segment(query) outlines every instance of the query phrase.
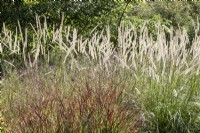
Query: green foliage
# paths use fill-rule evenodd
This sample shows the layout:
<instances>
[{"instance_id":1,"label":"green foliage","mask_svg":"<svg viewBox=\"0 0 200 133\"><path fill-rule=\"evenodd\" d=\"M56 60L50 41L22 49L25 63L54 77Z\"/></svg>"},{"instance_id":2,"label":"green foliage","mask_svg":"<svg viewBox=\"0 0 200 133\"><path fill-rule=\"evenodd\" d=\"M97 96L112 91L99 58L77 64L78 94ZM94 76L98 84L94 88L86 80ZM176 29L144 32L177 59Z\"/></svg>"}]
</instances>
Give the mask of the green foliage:
<instances>
[{"instance_id":1,"label":"green foliage","mask_svg":"<svg viewBox=\"0 0 200 133\"><path fill-rule=\"evenodd\" d=\"M175 30L176 29L183 27L187 30L190 38L190 42L192 42L192 38L194 37L194 33L195 34L193 29L194 23L195 22L197 21L197 17L200 17L198 13L198 12L200 9L200 3L196 1L197 2L177 1L170 2L168 1L155 1L157 2L152 2L140 3L132 8L128 11L130 17L131 16L137 16L138 18L146 20L151 19L156 15L156 16L159 15L161 19L169 22L171 22L166 25L169 29L172 25L173 26Z\"/></svg>"},{"instance_id":2,"label":"green foliage","mask_svg":"<svg viewBox=\"0 0 200 133\"><path fill-rule=\"evenodd\" d=\"M134 26L138 32L139 35L140 28L141 29L145 26L147 26L149 33L153 38L155 41L157 38L158 30L158 26L161 25L164 29L167 36L169 37L170 29L170 27L172 23L172 21L162 18L161 15L154 15L152 18L148 19L143 19L137 16L130 17L130 23L128 23L134 25Z\"/></svg>"},{"instance_id":3,"label":"green foliage","mask_svg":"<svg viewBox=\"0 0 200 133\"><path fill-rule=\"evenodd\" d=\"M176 30L180 26L184 26L188 31L190 38L194 37L193 23L196 22L197 17L199 17L198 10L200 10L199 2L182 2L178 1L170 2L166 1L158 2L160 1L153 2L149 2L133 0L122 1L112 0L101 1L97 0L93 1L89 0L81 1L61 1L63 0L49 1L37 0L31 1L25 0L11 2L1 1L0 16L0 30L4 21L11 29L15 29L17 25L17 20L19 20L21 24L22 28L30 26L29 23L35 24L35 15L37 14L40 16L46 16L47 21L49 25L59 24L63 12L65 16L64 24L78 29L79 33L83 35L88 35L91 30L96 27L97 30L102 30L105 25L110 25L112 33L112 39L116 44L117 28L121 23L123 21L124 24L128 24L130 21L134 23L135 18L142 19L138 21L158 21L156 20L164 21L166 27L170 28L171 24ZM150 27L150 31L154 36L156 33L155 28Z\"/></svg>"},{"instance_id":4,"label":"green foliage","mask_svg":"<svg viewBox=\"0 0 200 133\"><path fill-rule=\"evenodd\" d=\"M81 33L85 33L92 28L93 28L101 22L104 26L106 22L107 21L99 19L103 16L108 15L115 7L119 6L118 2L112 1L97 1L99 2L86 1L36 1L31 2L25 1L21 1L21 3L14 3L2 2L2 7L4 7L1 12L1 16L2 20L1 22L5 22L12 27L12 28L16 26L17 19L21 22L22 26L23 27L27 27L29 23L34 23L35 21L35 14L37 14L40 16L46 16L47 20L48 23L51 24L56 23L60 23L61 15L63 13L65 14L66 18L64 22L65 24L70 25L79 29ZM9 16L6 14L10 14Z\"/></svg>"},{"instance_id":5,"label":"green foliage","mask_svg":"<svg viewBox=\"0 0 200 133\"><path fill-rule=\"evenodd\" d=\"M144 106L146 106L148 119L150 119L150 124L151 124L150 128L153 128L154 131L165 132L169 132L173 133L177 132L190 132L195 133L199 131L200 130L198 126L193 123L199 121L199 115L200 115L198 110L200 109L199 105L198 105L194 103L198 103L196 98L199 97L199 82L197 81L200 77L184 77L176 76L178 77L174 77L172 83L168 84L157 83L153 82L155 81L147 82L147 88L142 91L141 94L144 95Z\"/></svg>"}]
</instances>

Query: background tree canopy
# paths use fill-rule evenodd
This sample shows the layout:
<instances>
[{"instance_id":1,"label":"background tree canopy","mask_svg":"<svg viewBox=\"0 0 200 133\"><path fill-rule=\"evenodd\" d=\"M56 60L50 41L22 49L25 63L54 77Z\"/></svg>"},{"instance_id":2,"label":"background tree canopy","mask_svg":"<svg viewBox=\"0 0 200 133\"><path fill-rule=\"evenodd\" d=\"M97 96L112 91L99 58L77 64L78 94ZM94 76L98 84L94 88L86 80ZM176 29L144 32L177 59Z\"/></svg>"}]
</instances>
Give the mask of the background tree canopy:
<instances>
[{"instance_id":1,"label":"background tree canopy","mask_svg":"<svg viewBox=\"0 0 200 133\"><path fill-rule=\"evenodd\" d=\"M49 25L55 24L59 24L61 20L62 12L65 16L64 23L71 26L73 28L77 28L80 34L85 35L90 31L97 26L97 29L101 29L105 27L105 25L110 25L111 30L113 33L113 39L116 34L117 28L121 23L122 21L126 24L131 23L137 28L141 27L141 23L146 22L149 27L152 34L156 32L154 24L160 21L166 28L170 28L171 25L176 28L180 26L184 26L188 31L190 36L193 36L193 22L195 22L199 16L200 2L174 1L175 2L161 1L150 1L148 2L140 0L13 0L0 0L0 29L1 31L4 22L9 28L14 29L17 25L17 21L18 19L22 27L29 27L31 22L33 25L35 22L35 14L41 16L41 22L44 15Z\"/></svg>"}]
</instances>

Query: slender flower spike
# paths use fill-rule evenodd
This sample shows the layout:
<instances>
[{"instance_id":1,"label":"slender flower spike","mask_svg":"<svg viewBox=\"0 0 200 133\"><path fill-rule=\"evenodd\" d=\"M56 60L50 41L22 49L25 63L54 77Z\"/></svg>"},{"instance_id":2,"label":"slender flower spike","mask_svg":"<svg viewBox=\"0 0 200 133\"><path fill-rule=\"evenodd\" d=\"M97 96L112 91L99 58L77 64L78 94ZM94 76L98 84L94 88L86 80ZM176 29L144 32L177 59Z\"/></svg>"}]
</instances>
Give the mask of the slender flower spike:
<instances>
[{"instance_id":1,"label":"slender flower spike","mask_svg":"<svg viewBox=\"0 0 200 133\"><path fill-rule=\"evenodd\" d=\"M174 97L178 97L176 96L178 95L176 90L174 88L173 93Z\"/></svg>"},{"instance_id":2,"label":"slender flower spike","mask_svg":"<svg viewBox=\"0 0 200 133\"><path fill-rule=\"evenodd\" d=\"M0 80L2 80L2 76L3 76L1 71L0 74Z\"/></svg>"},{"instance_id":3,"label":"slender flower spike","mask_svg":"<svg viewBox=\"0 0 200 133\"><path fill-rule=\"evenodd\" d=\"M141 93L138 89L139 88L135 88L136 91L139 96Z\"/></svg>"}]
</instances>

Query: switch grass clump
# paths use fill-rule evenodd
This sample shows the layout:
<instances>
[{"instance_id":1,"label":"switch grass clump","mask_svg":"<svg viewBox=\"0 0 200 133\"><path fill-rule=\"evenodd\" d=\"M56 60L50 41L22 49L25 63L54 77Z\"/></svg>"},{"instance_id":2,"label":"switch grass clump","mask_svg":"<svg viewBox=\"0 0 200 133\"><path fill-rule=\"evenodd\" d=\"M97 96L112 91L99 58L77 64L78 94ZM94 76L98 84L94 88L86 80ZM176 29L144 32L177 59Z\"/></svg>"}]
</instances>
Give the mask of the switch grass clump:
<instances>
[{"instance_id":1,"label":"switch grass clump","mask_svg":"<svg viewBox=\"0 0 200 133\"><path fill-rule=\"evenodd\" d=\"M142 115L141 108L133 97L126 93L124 81L117 80L112 77L106 77L100 74L92 79L84 75L78 75L76 81L71 81L71 78L64 80L63 78L62 82L70 82L69 85L61 87L59 81L55 81L49 77L53 76L51 74L46 80L44 75L39 73L34 71L35 72L29 72L20 77L12 76L7 82L13 82L6 85L3 91L4 95L3 104L4 109L3 114L5 122L5 131L10 132L82 132L136 132L140 130L144 127L145 120Z\"/></svg>"}]
</instances>

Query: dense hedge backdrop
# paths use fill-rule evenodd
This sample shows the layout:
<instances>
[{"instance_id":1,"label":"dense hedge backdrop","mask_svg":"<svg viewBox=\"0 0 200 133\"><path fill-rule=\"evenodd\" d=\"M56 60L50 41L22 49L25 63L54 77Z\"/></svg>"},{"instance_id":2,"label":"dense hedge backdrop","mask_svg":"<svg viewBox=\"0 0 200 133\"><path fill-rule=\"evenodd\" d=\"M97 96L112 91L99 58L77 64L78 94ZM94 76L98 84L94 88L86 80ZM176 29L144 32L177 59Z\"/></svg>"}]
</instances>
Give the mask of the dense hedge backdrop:
<instances>
[{"instance_id":1,"label":"dense hedge backdrop","mask_svg":"<svg viewBox=\"0 0 200 133\"><path fill-rule=\"evenodd\" d=\"M167 1L152 1L130 0L13 0L0 0L0 29L2 32L3 23L4 23L11 28L15 29L17 25L17 20L19 21L22 27L28 27L30 23L35 24L35 16L36 14L42 17L46 17L49 25L55 24L59 24L61 20L62 12L65 16L65 24L78 29L80 34L85 34L87 33L97 26L98 30L102 28L106 25L110 25L113 32L115 33L116 27L120 25L122 21L126 24L130 22L137 27L141 26L141 23L146 22L150 27L152 34L155 32L153 27L155 22L156 24L159 20L166 28L170 28L170 24L176 28L184 26L188 31L191 37L193 34L193 23L197 21L197 17L199 17L200 6L200 2L190 1L175 1L171 2Z\"/></svg>"}]
</instances>

